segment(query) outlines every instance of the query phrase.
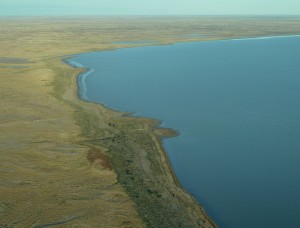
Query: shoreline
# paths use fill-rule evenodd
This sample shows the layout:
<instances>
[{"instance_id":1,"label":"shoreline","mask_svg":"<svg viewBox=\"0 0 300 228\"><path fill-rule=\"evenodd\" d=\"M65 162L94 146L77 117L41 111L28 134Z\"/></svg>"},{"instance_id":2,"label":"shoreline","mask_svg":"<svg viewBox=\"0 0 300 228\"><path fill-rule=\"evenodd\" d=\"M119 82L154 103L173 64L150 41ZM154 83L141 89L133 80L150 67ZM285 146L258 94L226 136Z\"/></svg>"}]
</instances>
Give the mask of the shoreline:
<instances>
[{"instance_id":1,"label":"shoreline","mask_svg":"<svg viewBox=\"0 0 300 228\"><path fill-rule=\"evenodd\" d=\"M160 155L160 163L167 169L166 174L168 179L175 184L175 186L181 190L189 199L201 212L202 216L206 222L203 223L211 223L204 226L205 227L218 227L206 212L202 205L188 192L184 189L180 182L175 173L167 152L163 145L164 138L176 137L181 134L173 129L160 127L162 121L154 118L138 116L134 116L133 117L134 113L125 112L110 108L106 104L94 102L87 99L82 99L80 91L80 77L85 74L89 74L90 71L95 69L90 69L85 67L79 63L75 62L79 65L74 65L69 62L69 57L64 57L66 58L61 58L61 62L68 65L74 69L78 69L79 71L74 79L77 87L73 86L73 94L77 94L74 98L75 101L78 100L81 102L94 105L99 106L104 109L118 113L119 118L130 118L134 120L145 120L150 123L151 131L156 133L150 135Z\"/></svg>"},{"instance_id":2,"label":"shoreline","mask_svg":"<svg viewBox=\"0 0 300 228\"><path fill-rule=\"evenodd\" d=\"M73 55L74 56L82 54L89 53L109 51L117 51L121 49L134 48L151 47L155 47L173 45L190 43L205 42L229 41L247 40L266 39L271 39L295 37L299 37L300 35L300 34L288 34L284 35L278 35L264 36L266 35L258 36L233 36L224 38L220 37L206 37L209 39L203 39L193 38L185 39L183 38L179 40L170 41L166 42L161 42L157 41L157 43L153 44L148 43L144 44L124 44L124 46L110 48L104 49L97 49L97 48L84 52L72 53L61 56L60 57L65 60L66 59L71 59ZM56 58L59 56L53 56L49 58ZM82 68L84 69L90 69L83 66ZM75 65L75 68L80 68L82 67L76 67ZM110 43L111 46L114 43ZM71 65L73 64L68 64Z\"/></svg>"},{"instance_id":3,"label":"shoreline","mask_svg":"<svg viewBox=\"0 0 300 228\"><path fill-rule=\"evenodd\" d=\"M285 35L263 36L246 37L226 38L223 39L221 38L202 40L189 40L176 42L166 43L158 43L154 45L150 44L141 44L136 46L132 45L127 46L123 47L118 47L109 49L101 50L102 49L76 53L62 56L58 57L50 57L54 59L59 57L63 63L68 65L75 69L80 69L81 71L78 75L77 80L78 85L80 82L78 81L84 81L85 77L87 77L96 70L95 69L86 67L79 63L75 61L70 62L73 56L74 56L86 53L91 53L107 51L117 51L121 49L134 48L141 48L150 46L159 47L159 46L172 45L191 43L206 42L229 41L255 40L260 39L272 39L281 38L296 37L300 37L300 35L294 34L296 35ZM83 101L91 103L100 105L106 108L117 112L124 113L124 115L128 115L133 117L140 118L138 117L153 119L159 121L160 123L159 125L164 121L149 117L137 116L133 116L139 112L124 111L112 108L103 102L99 103L91 101L84 95L82 96L78 88L77 94L78 98ZM178 133L178 131L174 129L170 129L176 132L176 136ZM82 84L86 90L86 86L83 82ZM83 77L82 79L79 77ZM79 89L79 84L78 87Z\"/></svg>"},{"instance_id":4,"label":"shoreline","mask_svg":"<svg viewBox=\"0 0 300 228\"><path fill-rule=\"evenodd\" d=\"M91 73L91 71L94 72L94 69L87 68L82 65L80 66L76 66L71 64L64 60L69 60L67 59L62 59L62 63L63 62L69 65L74 68L82 69L83 71L76 76L77 88L77 98L82 101L96 105L99 105L106 109L119 113L121 118L123 117L127 117L141 119L147 119L152 122L152 128L159 131L160 132L162 132L162 135L158 136L155 137L155 142L157 142L158 146L163 153L162 154L165 158L169 167L170 171L175 183L184 190L179 180L175 174L173 167L169 159L168 152L167 154L166 150L163 145L163 140L169 138L177 137L180 136L180 132L174 129L161 127L163 120L160 120L155 118L139 116L133 116L137 113L133 112L126 112L115 109L114 109L110 107L104 103L99 103L88 100L85 96L84 100L80 95L81 95L80 90L80 78L83 74L87 74L84 76L89 76L87 75Z\"/></svg>"}]
</instances>

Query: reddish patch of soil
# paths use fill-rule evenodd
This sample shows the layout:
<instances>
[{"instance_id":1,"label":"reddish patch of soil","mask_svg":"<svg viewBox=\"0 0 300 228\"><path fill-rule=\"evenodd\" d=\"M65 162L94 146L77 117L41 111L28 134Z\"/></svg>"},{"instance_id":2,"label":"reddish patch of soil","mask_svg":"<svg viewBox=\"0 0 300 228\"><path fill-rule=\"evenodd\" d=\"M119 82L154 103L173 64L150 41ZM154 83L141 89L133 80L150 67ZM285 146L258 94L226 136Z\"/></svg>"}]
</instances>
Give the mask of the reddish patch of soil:
<instances>
[{"instance_id":1,"label":"reddish patch of soil","mask_svg":"<svg viewBox=\"0 0 300 228\"><path fill-rule=\"evenodd\" d=\"M91 147L91 148L88 152L86 156L86 157L91 164L98 164L102 167L106 169L112 169L109 156L103 153L98 149Z\"/></svg>"}]
</instances>

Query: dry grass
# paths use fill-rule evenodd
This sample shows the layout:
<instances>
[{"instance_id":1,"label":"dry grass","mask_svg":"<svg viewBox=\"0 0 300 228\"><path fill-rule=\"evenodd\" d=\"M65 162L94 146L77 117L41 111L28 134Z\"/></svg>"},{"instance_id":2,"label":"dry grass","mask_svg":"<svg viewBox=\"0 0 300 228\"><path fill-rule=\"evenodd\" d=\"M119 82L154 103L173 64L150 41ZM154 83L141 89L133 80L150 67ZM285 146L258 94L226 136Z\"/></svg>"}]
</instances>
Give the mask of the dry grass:
<instances>
[{"instance_id":1,"label":"dry grass","mask_svg":"<svg viewBox=\"0 0 300 228\"><path fill-rule=\"evenodd\" d=\"M87 153L92 148L79 144L81 131L73 117L74 108L57 99L51 94L53 89L51 85L56 72L41 63L24 70L6 70L1 72L1 79L0 102L1 108L0 131L0 167L1 171L0 186L0 224L5 227L29 227L58 222L63 226L82 227L93 227L104 226L112 227L143 226L138 216L134 204L118 183L116 173L105 167L92 165L86 158ZM66 73L72 74L71 69L66 69Z\"/></svg>"}]
</instances>

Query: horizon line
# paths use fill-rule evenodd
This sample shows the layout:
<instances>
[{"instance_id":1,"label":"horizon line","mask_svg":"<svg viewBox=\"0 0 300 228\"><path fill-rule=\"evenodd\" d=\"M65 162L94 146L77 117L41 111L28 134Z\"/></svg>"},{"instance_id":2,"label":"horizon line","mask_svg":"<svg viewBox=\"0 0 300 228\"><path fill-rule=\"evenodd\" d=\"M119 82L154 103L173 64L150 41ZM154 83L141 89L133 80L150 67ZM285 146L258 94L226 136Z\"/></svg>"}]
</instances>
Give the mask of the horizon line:
<instances>
[{"instance_id":1,"label":"horizon line","mask_svg":"<svg viewBox=\"0 0 300 228\"><path fill-rule=\"evenodd\" d=\"M0 15L0 17L300 17L300 14L93 14L85 15L81 14L67 15L59 14L39 15L33 15L27 14L15 15L11 14L13 15Z\"/></svg>"}]
</instances>

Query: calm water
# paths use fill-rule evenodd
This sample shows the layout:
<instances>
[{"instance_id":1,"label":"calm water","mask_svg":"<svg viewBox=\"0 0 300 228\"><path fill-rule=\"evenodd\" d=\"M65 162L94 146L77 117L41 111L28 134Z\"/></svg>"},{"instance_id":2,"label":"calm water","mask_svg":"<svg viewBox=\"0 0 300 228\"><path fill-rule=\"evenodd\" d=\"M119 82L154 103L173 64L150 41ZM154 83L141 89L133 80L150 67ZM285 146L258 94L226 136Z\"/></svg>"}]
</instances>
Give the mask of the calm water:
<instances>
[{"instance_id":1,"label":"calm water","mask_svg":"<svg viewBox=\"0 0 300 228\"><path fill-rule=\"evenodd\" d=\"M184 187L198 199L212 218L222 227L246 228L251 227L300 227L300 62L300 37L279 37L281 38L219 41L179 44L167 46L133 48L102 52L82 54L72 60L92 69L79 80L81 96L86 99L98 102L118 110L138 112L138 115L156 118L163 120L163 126L174 128L182 132L179 137L165 140L165 145L176 173Z\"/></svg>"}]
</instances>

